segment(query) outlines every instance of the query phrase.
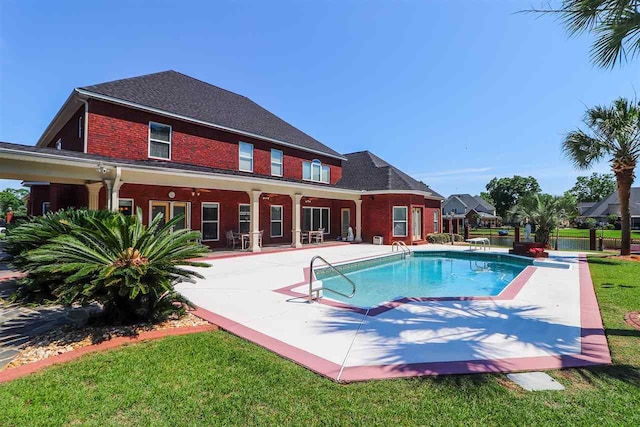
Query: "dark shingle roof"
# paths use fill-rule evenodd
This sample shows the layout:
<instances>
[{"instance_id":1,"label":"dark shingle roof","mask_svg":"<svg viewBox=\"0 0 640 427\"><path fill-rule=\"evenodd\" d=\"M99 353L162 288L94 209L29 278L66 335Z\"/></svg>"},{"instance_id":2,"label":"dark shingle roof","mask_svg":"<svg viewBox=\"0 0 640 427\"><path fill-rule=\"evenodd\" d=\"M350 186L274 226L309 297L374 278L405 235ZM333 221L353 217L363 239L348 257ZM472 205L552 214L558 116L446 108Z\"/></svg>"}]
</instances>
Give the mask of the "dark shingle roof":
<instances>
[{"instance_id":1,"label":"dark shingle roof","mask_svg":"<svg viewBox=\"0 0 640 427\"><path fill-rule=\"evenodd\" d=\"M337 186L347 188L361 190L385 190L418 191L431 193L436 197L443 197L425 184L415 179L368 151L362 151L348 154L344 154L348 161L343 162L342 177Z\"/></svg>"},{"instance_id":2,"label":"dark shingle roof","mask_svg":"<svg viewBox=\"0 0 640 427\"><path fill-rule=\"evenodd\" d=\"M179 115L205 122L287 143L297 147L341 158L340 154L266 110L248 98L172 70L83 87L79 89Z\"/></svg>"},{"instance_id":3,"label":"dark shingle roof","mask_svg":"<svg viewBox=\"0 0 640 427\"><path fill-rule=\"evenodd\" d=\"M611 214L619 214L619 206L614 209L610 210L608 205L619 205L619 200L618 192L615 191L605 199L595 204L582 215L586 217L605 217ZM632 216L640 216L640 187L632 187L630 193L630 211Z\"/></svg>"},{"instance_id":4,"label":"dark shingle roof","mask_svg":"<svg viewBox=\"0 0 640 427\"><path fill-rule=\"evenodd\" d=\"M467 206L468 210L474 210L477 212L485 212L491 214L493 214L496 208L490 204L480 197L476 197L469 194L453 194L448 198L456 197L460 200Z\"/></svg>"}]
</instances>

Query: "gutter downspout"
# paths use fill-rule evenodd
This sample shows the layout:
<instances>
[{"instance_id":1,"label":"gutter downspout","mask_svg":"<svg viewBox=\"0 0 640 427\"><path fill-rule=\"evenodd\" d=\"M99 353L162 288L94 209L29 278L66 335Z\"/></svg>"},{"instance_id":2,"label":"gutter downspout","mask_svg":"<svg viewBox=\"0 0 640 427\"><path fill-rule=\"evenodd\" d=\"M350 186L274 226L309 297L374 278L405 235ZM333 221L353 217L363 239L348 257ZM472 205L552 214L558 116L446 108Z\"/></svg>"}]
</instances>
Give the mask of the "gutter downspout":
<instances>
[{"instance_id":1,"label":"gutter downspout","mask_svg":"<svg viewBox=\"0 0 640 427\"><path fill-rule=\"evenodd\" d=\"M87 99L82 99L81 101L85 104L85 109L83 121L83 152L87 154L88 136L89 114L89 104Z\"/></svg>"}]
</instances>

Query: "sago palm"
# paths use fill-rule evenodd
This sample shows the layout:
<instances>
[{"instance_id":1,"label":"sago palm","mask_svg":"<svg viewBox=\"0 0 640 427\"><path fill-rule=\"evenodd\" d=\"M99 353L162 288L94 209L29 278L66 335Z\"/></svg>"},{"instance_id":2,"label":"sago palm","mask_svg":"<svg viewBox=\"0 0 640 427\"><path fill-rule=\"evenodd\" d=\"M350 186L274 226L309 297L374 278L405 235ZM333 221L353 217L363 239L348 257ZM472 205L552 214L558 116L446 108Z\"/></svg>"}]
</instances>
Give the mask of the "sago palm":
<instances>
[{"instance_id":1,"label":"sago palm","mask_svg":"<svg viewBox=\"0 0 640 427\"><path fill-rule=\"evenodd\" d=\"M594 163L604 159L608 160L616 178L620 205L622 235L621 244L621 255L628 255L630 251L631 238L630 219L630 190L635 178L635 171L640 153L640 109L636 101L630 101L624 98L618 98L611 107L598 106L587 110L584 121L588 128L588 132L581 130L570 132L566 137L563 143L563 151L576 167L582 169L590 168Z\"/></svg>"},{"instance_id":2,"label":"sago palm","mask_svg":"<svg viewBox=\"0 0 640 427\"><path fill-rule=\"evenodd\" d=\"M207 252L208 248L195 242L200 235L197 231L183 230L171 231L172 227L182 219L177 217L163 225L161 215L157 216L147 228L142 223L142 214L139 209L136 216L127 216L117 213L107 219L87 218L84 226L71 228L70 232L55 237L39 248L26 252L23 269L33 276L62 275L66 278L51 291L59 301L68 304L96 301L104 305L105 313L108 319L127 322L139 320L158 320L179 309L181 302L186 302L174 289L174 284L203 276L183 266L208 267L208 264L191 261Z\"/></svg>"}]
</instances>

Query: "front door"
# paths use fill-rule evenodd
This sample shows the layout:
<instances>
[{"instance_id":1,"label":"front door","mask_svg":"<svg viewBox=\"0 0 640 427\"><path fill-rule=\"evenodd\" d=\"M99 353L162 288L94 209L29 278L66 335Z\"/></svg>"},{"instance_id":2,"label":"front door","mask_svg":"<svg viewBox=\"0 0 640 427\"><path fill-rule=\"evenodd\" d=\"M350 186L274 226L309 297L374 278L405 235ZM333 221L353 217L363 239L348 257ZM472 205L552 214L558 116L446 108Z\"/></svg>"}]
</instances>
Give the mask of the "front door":
<instances>
[{"instance_id":1,"label":"front door","mask_svg":"<svg viewBox=\"0 0 640 427\"><path fill-rule=\"evenodd\" d=\"M188 228L190 227L190 202L177 202L155 201L151 201L150 218L151 222L159 213L163 214L163 218L162 223L163 225L173 218L179 215L183 215L183 218L173 226L173 231Z\"/></svg>"},{"instance_id":2,"label":"front door","mask_svg":"<svg viewBox=\"0 0 640 427\"><path fill-rule=\"evenodd\" d=\"M152 221L157 215L161 213L163 217L161 224L164 224L169 221L170 217L170 202L159 202L155 201L151 203L151 216L150 220Z\"/></svg>"},{"instance_id":3,"label":"front door","mask_svg":"<svg viewBox=\"0 0 640 427\"><path fill-rule=\"evenodd\" d=\"M415 241L422 240L422 209L414 207L412 210L412 240Z\"/></svg>"},{"instance_id":4,"label":"front door","mask_svg":"<svg viewBox=\"0 0 640 427\"><path fill-rule=\"evenodd\" d=\"M346 239L348 235L348 229L350 225L350 209L348 208L342 208L341 211L341 234L343 239Z\"/></svg>"}]
</instances>

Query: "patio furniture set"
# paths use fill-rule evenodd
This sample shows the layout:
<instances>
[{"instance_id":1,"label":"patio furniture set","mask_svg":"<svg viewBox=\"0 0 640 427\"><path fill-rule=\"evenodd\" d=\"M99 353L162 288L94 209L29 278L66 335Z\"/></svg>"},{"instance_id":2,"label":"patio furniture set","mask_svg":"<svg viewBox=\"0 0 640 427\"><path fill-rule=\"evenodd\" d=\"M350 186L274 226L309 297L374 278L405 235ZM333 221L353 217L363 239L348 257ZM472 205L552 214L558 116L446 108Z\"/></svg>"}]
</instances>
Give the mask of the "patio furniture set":
<instances>
[{"instance_id":1,"label":"patio furniture set","mask_svg":"<svg viewBox=\"0 0 640 427\"><path fill-rule=\"evenodd\" d=\"M243 250L249 249L250 245L250 233L246 232L234 232L230 230L226 232L227 247L231 247L235 250L237 244ZM324 243L324 228L316 230L303 231L301 235L301 243ZM263 234L263 230L259 231L258 244L262 248Z\"/></svg>"}]
</instances>

